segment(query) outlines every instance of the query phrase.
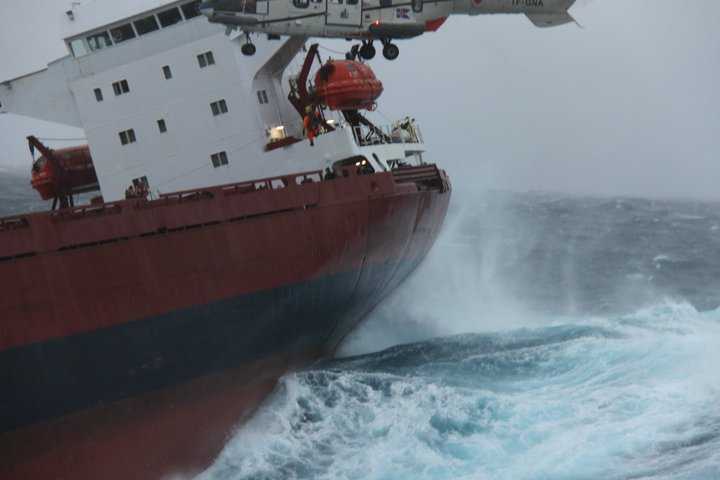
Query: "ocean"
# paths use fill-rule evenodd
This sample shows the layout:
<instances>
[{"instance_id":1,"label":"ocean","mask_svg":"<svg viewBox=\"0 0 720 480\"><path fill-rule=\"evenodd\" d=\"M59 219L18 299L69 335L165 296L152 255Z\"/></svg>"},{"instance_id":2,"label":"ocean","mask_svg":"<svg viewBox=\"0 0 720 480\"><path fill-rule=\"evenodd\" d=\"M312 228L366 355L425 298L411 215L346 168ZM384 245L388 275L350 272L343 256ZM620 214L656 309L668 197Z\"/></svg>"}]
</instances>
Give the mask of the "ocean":
<instances>
[{"instance_id":1,"label":"ocean","mask_svg":"<svg viewBox=\"0 0 720 480\"><path fill-rule=\"evenodd\" d=\"M42 202L37 194L30 186L30 180L29 167L27 172L22 172L18 169L3 167L0 166L0 216L5 216L32 211L44 210L48 207Z\"/></svg>"},{"instance_id":2,"label":"ocean","mask_svg":"<svg viewBox=\"0 0 720 480\"><path fill-rule=\"evenodd\" d=\"M422 267L343 344L340 357L286 376L253 418L236 433L214 465L201 476L201 480L346 479L381 480L720 479L720 203L619 198L582 198L553 194L457 193L443 233Z\"/></svg>"},{"instance_id":3,"label":"ocean","mask_svg":"<svg viewBox=\"0 0 720 480\"><path fill-rule=\"evenodd\" d=\"M251 420L239 427L216 462L198 478L205 480L368 479L386 480L403 479L543 480L548 479L720 479L720 203L619 198L589 198L544 193L456 192L444 231L425 263L344 342L337 357L285 376ZM0 171L0 216L42 207L19 177Z\"/></svg>"}]
</instances>

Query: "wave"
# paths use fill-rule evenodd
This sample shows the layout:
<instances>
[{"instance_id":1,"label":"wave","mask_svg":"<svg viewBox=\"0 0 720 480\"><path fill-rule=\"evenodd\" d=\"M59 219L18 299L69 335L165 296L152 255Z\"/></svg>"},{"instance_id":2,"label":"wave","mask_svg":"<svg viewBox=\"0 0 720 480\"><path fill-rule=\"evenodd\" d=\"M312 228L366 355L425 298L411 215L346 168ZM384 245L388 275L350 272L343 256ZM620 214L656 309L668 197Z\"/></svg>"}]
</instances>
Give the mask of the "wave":
<instances>
[{"instance_id":1,"label":"wave","mask_svg":"<svg viewBox=\"0 0 720 480\"><path fill-rule=\"evenodd\" d=\"M718 478L720 474L720 378L715 367L720 364L720 310L701 313L689 304L665 302L633 314L611 318L581 318L541 328L524 328L501 333L460 335L393 347L382 352L320 363L311 368L285 377L260 411L227 446L220 458L201 479L525 479Z\"/></svg>"}]
</instances>

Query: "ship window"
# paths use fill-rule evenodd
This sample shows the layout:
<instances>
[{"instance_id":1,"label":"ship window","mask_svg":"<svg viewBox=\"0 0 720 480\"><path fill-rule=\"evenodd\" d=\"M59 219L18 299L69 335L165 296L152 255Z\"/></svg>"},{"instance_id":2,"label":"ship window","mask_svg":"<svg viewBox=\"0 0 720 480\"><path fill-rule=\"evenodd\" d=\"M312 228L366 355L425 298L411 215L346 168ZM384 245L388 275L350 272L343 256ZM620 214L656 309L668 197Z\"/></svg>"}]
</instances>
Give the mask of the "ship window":
<instances>
[{"instance_id":1,"label":"ship window","mask_svg":"<svg viewBox=\"0 0 720 480\"><path fill-rule=\"evenodd\" d=\"M136 36L131 24L126 24L111 29L110 31L113 41L117 44L133 38Z\"/></svg>"},{"instance_id":2,"label":"ship window","mask_svg":"<svg viewBox=\"0 0 720 480\"><path fill-rule=\"evenodd\" d=\"M172 72L170 66L163 66L162 68L163 74L165 79L171 79L172 77Z\"/></svg>"},{"instance_id":3,"label":"ship window","mask_svg":"<svg viewBox=\"0 0 720 480\"><path fill-rule=\"evenodd\" d=\"M215 63L213 52L209 51L204 53L197 56L198 61L200 68L204 68L208 66L216 64Z\"/></svg>"},{"instance_id":4,"label":"ship window","mask_svg":"<svg viewBox=\"0 0 720 480\"><path fill-rule=\"evenodd\" d=\"M89 46L92 51L99 50L108 47L112 46L112 42L108 33L104 31L99 33L88 36L87 39Z\"/></svg>"},{"instance_id":5,"label":"ship window","mask_svg":"<svg viewBox=\"0 0 720 480\"><path fill-rule=\"evenodd\" d=\"M165 133L167 132L167 128L166 123L164 119L161 119L157 121L158 128L160 132L161 133Z\"/></svg>"},{"instance_id":6,"label":"ship window","mask_svg":"<svg viewBox=\"0 0 720 480\"><path fill-rule=\"evenodd\" d=\"M129 93L129 85L126 79L121 81L115 82L113 84L113 89L116 96L123 95L121 94Z\"/></svg>"},{"instance_id":7,"label":"ship window","mask_svg":"<svg viewBox=\"0 0 720 480\"><path fill-rule=\"evenodd\" d=\"M161 12L157 15L161 25L163 28L171 26L182 21L182 17L180 11L176 8L172 8L172 9Z\"/></svg>"},{"instance_id":8,"label":"ship window","mask_svg":"<svg viewBox=\"0 0 720 480\"><path fill-rule=\"evenodd\" d=\"M89 53L84 39L74 39L70 44L70 48L74 57L81 57L86 55Z\"/></svg>"},{"instance_id":9,"label":"ship window","mask_svg":"<svg viewBox=\"0 0 720 480\"><path fill-rule=\"evenodd\" d=\"M98 102L102 102L104 98L103 99L103 94L101 89L100 88L96 88L95 90L94 88L94 94L97 101Z\"/></svg>"},{"instance_id":10,"label":"ship window","mask_svg":"<svg viewBox=\"0 0 720 480\"><path fill-rule=\"evenodd\" d=\"M129 130L119 132L119 137L122 145L126 145L130 143L134 143L136 142L136 138L135 133L133 129L129 129Z\"/></svg>"},{"instance_id":11,"label":"ship window","mask_svg":"<svg viewBox=\"0 0 720 480\"><path fill-rule=\"evenodd\" d=\"M308 8L309 4L309 0L292 0L292 3L294 7L302 9Z\"/></svg>"},{"instance_id":12,"label":"ship window","mask_svg":"<svg viewBox=\"0 0 720 480\"><path fill-rule=\"evenodd\" d=\"M190 19L196 17L200 15L199 8L200 0L196 0L183 5L182 5L181 9L186 19Z\"/></svg>"},{"instance_id":13,"label":"ship window","mask_svg":"<svg viewBox=\"0 0 720 480\"><path fill-rule=\"evenodd\" d=\"M210 103L211 110L214 116L217 116L223 114L228 113L228 108L225 99Z\"/></svg>"},{"instance_id":14,"label":"ship window","mask_svg":"<svg viewBox=\"0 0 720 480\"><path fill-rule=\"evenodd\" d=\"M139 35L143 35L160 29L154 16L150 16L145 18L138 20L134 22L135 27Z\"/></svg>"},{"instance_id":15,"label":"ship window","mask_svg":"<svg viewBox=\"0 0 720 480\"><path fill-rule=\"evenodd\" d=\"M211 162L214 168L218 168L222 166L228 165L228 159L227 154L224 150L223 152L219 152L211 155Z\"/></svg>"}]
</instances>

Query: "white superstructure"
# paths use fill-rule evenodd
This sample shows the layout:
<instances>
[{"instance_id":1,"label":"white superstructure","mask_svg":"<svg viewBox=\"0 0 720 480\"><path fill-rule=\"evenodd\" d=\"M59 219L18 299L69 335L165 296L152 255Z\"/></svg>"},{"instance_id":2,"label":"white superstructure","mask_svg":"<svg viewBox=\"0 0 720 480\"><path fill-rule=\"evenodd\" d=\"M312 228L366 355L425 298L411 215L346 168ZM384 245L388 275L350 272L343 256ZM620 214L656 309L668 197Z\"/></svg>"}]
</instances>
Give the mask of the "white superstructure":
<instances>
[{"instance_id":1,"label":"white superstructure","mask_svg":"<svg viewBox=\"0 0 720 480\"><path fill-rule=\"evenodd\" d=\"M266 148L270 142L290 137L303 138L302 119L287 99L292 64L303 57L304 38L257 41L257 54L249 58L240 53L241 42L226 35L224 30L197 13L197 1L150 1L155 8L147 10L148 0L131 0L119 11L105 15L99 1L67 12L75 27L66 39L70 54L50 64L47 69L0 84L0 108L5 111L84 128L105 201L121 200L132 181L145 177L154 194L320 169L347 158L363 155L377 169L386 169L394 161L421 162L422 140L414 127L414 135L393 135L395 141L357 142L358 135L338 117L335 130L319 136L313 148L304 140L279 148ZM133 15L126 9L143 4L146 10Z\"/></svg>"}]
</instances>

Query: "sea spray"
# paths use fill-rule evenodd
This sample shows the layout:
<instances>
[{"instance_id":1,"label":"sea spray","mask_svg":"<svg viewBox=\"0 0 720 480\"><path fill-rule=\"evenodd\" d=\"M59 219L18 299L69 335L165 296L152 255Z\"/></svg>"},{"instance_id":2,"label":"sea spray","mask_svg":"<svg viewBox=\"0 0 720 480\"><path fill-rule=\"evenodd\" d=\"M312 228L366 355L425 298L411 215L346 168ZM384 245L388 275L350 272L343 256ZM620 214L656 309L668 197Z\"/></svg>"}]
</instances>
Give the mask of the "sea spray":
<instances>
[{"instance_id":1,"label":"sea spray","mask_svg":"<svg viewBox=\"0 0 720 480\"><path fill-rule=\"evenodd\" d=\"M713 366L720 364L720 311L699 314L691 305L666 302L627 316L580 319L576 323L498 333L461 335L400 346L372 354L327 362L286 377L258 415L239 431L218 461L202 478L209 479L305 478L332 479L485 479L566 479L627 478L674 474L682 478L716 478L720 473L720 409L716 400L720 390L720 376Z\"/></svg>"},{"instance_id":2,"label":"sea spray","mask_svg":"<svg viewBox=\"0 0 720 480\"><path fill-rule=\"evenodd\" d=\"M378 308L342 349L347 358L330 361L284 377L271 397L248 424L244 424L203 479L520 479L720 479L720 348L720 229L720 205L694 202L562 197L557 195L487 193L453 206L444 232L427 261L394 296Z\"/></svg>"}]
</instances>

